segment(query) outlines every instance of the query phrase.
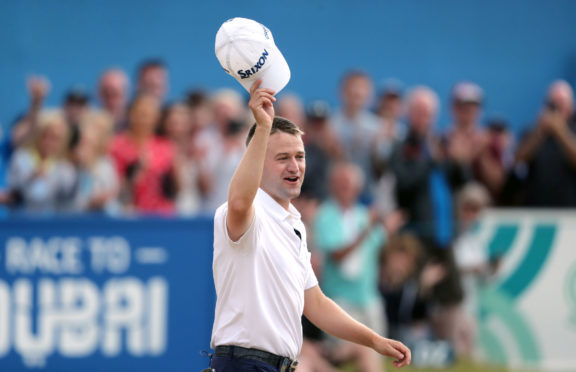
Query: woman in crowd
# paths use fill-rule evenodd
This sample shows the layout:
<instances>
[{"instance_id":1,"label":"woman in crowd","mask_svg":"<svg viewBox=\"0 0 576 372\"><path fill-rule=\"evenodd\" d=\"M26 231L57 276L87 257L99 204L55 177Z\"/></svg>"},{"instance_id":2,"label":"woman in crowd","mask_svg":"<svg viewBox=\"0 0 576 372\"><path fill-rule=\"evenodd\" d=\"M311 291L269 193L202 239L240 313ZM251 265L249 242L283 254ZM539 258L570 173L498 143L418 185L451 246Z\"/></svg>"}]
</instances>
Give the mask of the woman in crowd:
<instances>
[{"instance_id":1,"label":"woman in crowd","mask_svg":"<svg viewBox=\"0 0 576 372\"><path fill-rule=\"evenodd\" d=\"M196 214L200 211L203 194L203 190L201 162L205 152L198 144L196 138L199 132L199 127L194 124L193 117L193 111L186 103L175 103L165 109L158 131L159 135L168 140L174 145L175 151L175 171L180 181L180 187L175 199L177 214L184 216L191 216Z\"/></svg>"},{"instance_id":2,"label":"woman in crowd","mask_svg":"<svg viewBox=\"0 0 576 372\"><path fill-rule=\"evenodd\" d=\"M13 155L9 166L8 177L8 193L7 202L15 213L33 213L37 215L46 215L69 210L76 185L76 180L74 168L66 159L66 151L69 138L69 132L64 116L59 112L45 112L39 115L30 144L22 146Z\"/></svg>"},{"instance_id":3,"label":"woman in crowd","mask_svg":"<svg viewBox=\"0 0 576 372\"><path fill-rule=\"evenodd\" d=\"M174 211L174 200L178 187L178 180L173 166L175 153L174 146L171 142L156 135L157 126L160 116L160 103L156 97L149 95L143 94L136 97L130 106L128 112L128 125L125 131L115 136L112 142L111 151L121 183L121 200L127 212L172 215Z\"/></svg>"},{"instance_id":4,"label":"woman in crowd","mask_svg":"<svg viewBox=\"0 0 576 372\"><path fill-rule=\"evenodd\" d=\"M115 215L119 213L119 205L118 201L119 187L118 177L112 159L107 155L113 127L113 118L105 112L94 112L87 115L81 124L79 135L79 141L72 154L72 160L76 166L77 176L77 185L73 207L75 212L103 212L108 214Z\"/></svg>"}]
</instances>

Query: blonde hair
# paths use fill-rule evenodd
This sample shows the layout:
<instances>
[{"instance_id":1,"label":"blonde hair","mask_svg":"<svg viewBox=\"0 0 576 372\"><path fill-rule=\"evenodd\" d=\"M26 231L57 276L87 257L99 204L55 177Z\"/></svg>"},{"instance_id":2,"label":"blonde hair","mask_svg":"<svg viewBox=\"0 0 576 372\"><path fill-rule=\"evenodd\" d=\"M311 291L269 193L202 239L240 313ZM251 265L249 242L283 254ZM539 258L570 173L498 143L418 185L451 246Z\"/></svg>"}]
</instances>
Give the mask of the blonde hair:
<instances>
[{"instance_id":1,"label":"blonde hair","mask_svg":"<svg viewBox=\"0 0 576 372\"><path fill-rule=\"evenodd\" d=\"M82 135L86 132L94 132L98 138L97 153L101 156L108 154L110 140L113 134L114 126L114 121L112 116L107 112L100 110L92 110L85 115L80 123L80 135Z\"/></svg>"},{"instance_id":2,"label":"blonde hair","mask_svg":"<svg viewBox=\"0 0 576 372\"><path fill-rule=\"evenodd\" d=\"M401 252L406 253L413 257L414 259L419 260L424 256L424 249L419 239L414 235L410 233L405 232L401 232L390 236L385 249L383 253L385 256L392 253Z\"/></svg>"},{"instance_id":3,"label":"blonde hair","mask_svg":"<svg viewBox=\"0 0 576 372\"><path fill-rule=\"evenodd\" d=\"M56 153L56 157L67 157L70 132L68 125L64 115L61 110L48 110L46 111L42 111L38 116L31 142L31 147L37 148L42 137L47 130L54 129L58 131L61 135L59 147Z\"/></svg>"},{"instance_id":4,"label":"blonde hair","mask_svg":"<svg viewBox=\"0 0 576 372\"><path fill-rule=\"evenodd\" d=\"M485 186L479 183L475 182L470 182L463 187L457 195L457 203L458 207L461 207L467 203L474 203L484 208L488 206L491 202L491 198L489 193Z\"/></svg>"}]
</instances>

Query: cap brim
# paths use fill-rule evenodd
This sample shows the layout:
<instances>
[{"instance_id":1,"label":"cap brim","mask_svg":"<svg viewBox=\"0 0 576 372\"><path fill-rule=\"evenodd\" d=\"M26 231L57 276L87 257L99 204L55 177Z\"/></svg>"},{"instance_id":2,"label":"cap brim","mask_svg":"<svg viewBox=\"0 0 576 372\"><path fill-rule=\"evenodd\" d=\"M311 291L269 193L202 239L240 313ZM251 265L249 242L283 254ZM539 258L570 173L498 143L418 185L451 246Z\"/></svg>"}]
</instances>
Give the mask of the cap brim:
<instances>
[{"instance_id":1,"label":"cap brim","mask_svg":"<svg viewBox=\"0 0 576 372\"><path fill-rule=\"evenodd\" d=\"M466 104L477 105L481 105L482 102L476 99L458 99L458 98L453 101L457 104Z\"/></svg>"},{"instance_id":2,"label":"cap brim","mask_svg":"<svg viewBox=\"0 0 576 372\"><path fill-rule=\"evenodd\" d=\"M265 88L273 90L277 94L286 86L290 79L291 75L289 67L284 57L280 51L276 46L272 46L269 58L269 61L267 61L268 67L259 74L254 76L254 78L247 80L238 80L243 87L249 92L254 82L259 79L262 79L261 88Z\"/></svg>"}]
</instances>

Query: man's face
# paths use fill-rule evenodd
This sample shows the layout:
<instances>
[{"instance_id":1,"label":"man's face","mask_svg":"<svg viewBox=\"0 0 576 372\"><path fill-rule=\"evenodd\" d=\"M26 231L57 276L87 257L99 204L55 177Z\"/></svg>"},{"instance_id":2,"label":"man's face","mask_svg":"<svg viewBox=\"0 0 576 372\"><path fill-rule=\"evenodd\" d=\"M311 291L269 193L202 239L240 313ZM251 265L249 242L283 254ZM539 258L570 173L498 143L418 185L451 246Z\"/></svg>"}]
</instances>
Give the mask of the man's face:
<instances>
[{"instance_id":1,"label":"man's face","mask_svg":"<svg viewBox=\"0 0 576 372\"><path fill-rule=\"evenodd\" d=\"M143 96L138 99L138 101L134 103L129 113L129 126L132 131L139 133L144 133L147 135L153 134L160 115L160 105L156 98L152 96Z\"/></svg>"},{"instance_id":2,"label":"man's face","mask_svg":"<svg viewBox=\"0 0 576 372\"><path fill-rule=\"evenodd\" d=\"M115 110L120 109L124 107L126 102L127 92L126 82L120 76L116 76L110 75L104 80L102 82L99 93L101 102L104 107L109 110Z\"/></svg>"},{"instance_id":3,"label":"man's face","mask_svg":"<svg viewBox=\"0 0 576 372\"><path fill-rule=\"evenodd\" d=\"M297 198L299 196L305 172L305 158L304 145L300 135L295 135L282 132L276 132L270 136L267 148L261 185L262 189L280 204L286 208L290 200Z\"/></svg>"},{"instance_id":4,"label":"man's face","mask_svg":"<svg viewBox=\"0 0 576 372\"><path fill-rule=\"evenodd\" d=\"M456 125L470 126L476 124L479 118L480 114L480 105L475 103L469 102L455 102L453 105L453 114Z\"/></svg>"},{"instance_id":5,"label":"man's face","mask_svg":"<svg viewBox=\"0 0 576 372\"><path fill-rule=\"evenodd\" d=\"M168 82L168 75L167 71L163 68L159 67L150 67L142 71L139 81L139 91L144 93L151 94L155 96L162 101L167 90Z\"/></svg>"},{"instance_id":6,"label":"man's face","mask_svg":"<svg viewBox=\"0 0 576 372\"><path fill-rule=\"evenodd\" d=\"M409 108L408 115L410 125L412 130L421 135L425 135L428 131L434 121L435 113L434 109L430 103L426 100L422 99L418 99L413 102Z\"/></svg>"},{"instance_id":7,"label":"man's face","mask_svg":"<svg viewBox=\"0 0 576 372\"><path fill-rule=\"evenodd\" d=\"M397 118L401 115L402 105L402 101L399 95L390 95L392 94L382 97L381 102L381 106L384 114L390 117Z\"/></svg>"},{"instance_id":8,"label":"man's face","mask_svg":"<svg viewBox=\"0 0 576 372\"><path fill-rule=\"evenodd\" d=\"M351 166L342 166L333 170L333 174L331 176L331 188L333 196L339 204L345 207L349 207L355 204L362 190L362 186L358 178L357 174Z\"/></svg>"},{"instance_id":9,"label":"man's face","mask_svg":"<svg viewBox=\"0 0 576 372\"><path fill-rule=\"evenodd\" d=\"M358 76L350 77L344 84L342 92L342 96L345 106L354 110L359 110L364 108L368 104L372 94L372 85L370 81L366 77Z\"/></svg>"}]
</instances>

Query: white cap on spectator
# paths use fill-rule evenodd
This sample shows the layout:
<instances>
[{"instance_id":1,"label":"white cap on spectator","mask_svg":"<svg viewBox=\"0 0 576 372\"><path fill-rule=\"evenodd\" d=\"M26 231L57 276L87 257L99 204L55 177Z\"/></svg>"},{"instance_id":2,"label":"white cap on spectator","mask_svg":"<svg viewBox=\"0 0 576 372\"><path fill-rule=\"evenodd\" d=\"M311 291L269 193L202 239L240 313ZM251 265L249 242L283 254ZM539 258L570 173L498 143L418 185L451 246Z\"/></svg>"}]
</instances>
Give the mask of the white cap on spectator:
<instances>
[{"instance_id":1,"label":"white cap on spectator","mask_svg":"<svg viewBox=\"0 0 576 372\"><path fill-rule=\"evenodd\" d=\"M453 89L452 94L452 98L454 102L459 103L468 103L481 105L483 101L483 92L481 88L476 84L468 81L464 81L456 84Z\"/></svg>"},{"instance_id":2,"label":"white cap on spectator","mask_svg":"<svg viewBox=\"0 0 576 372\"><path fill-rule=\"evenodd\" d=\"M257 79L262 79L261 87L271 89L277 93L284 88L290 79L290 69L284 57L275 44L272 34L268 28L258 22L244 18L232 18L222 24L216 35L215 50L216 55L223 69L237 80L248 92L253 84Z\"/></svg>"}]
</instances>

